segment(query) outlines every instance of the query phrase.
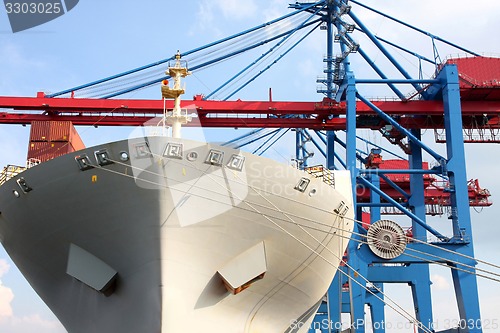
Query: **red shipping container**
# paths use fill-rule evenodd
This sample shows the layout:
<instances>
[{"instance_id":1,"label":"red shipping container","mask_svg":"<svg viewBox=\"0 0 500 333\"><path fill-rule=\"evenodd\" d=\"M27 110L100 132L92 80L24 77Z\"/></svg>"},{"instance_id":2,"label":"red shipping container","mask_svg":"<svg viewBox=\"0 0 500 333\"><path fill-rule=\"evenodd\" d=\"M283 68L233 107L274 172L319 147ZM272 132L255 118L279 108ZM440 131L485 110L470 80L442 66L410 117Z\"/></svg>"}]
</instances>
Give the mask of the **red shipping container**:
<instances>
[{"instance_id":1,"label":"red shipping container","mask_svg":"<svg viewBox=\"0 0 500 333\"><path fill-rule=\"evenodd\" d=\"M75 149L70 142L40 142L32 141L29 145L27 160L34 159L39 160L42 162L44 162L55 158L75 151Z\"/></svg>"},{"instance_id":2,"label":"red shipping container","mask_svg":"<svg viewBox=\"0 0 500 333\"><path fill-rule=\"evenodd\" d=\"M384 160L379 166L380 169L401 170L405 170L409 169L409 162L406 160ZM387 174L386 176L392 181L397 183L404 182L406 183L410 181L410 174ZM424 177L424 181L428 181L434 177L427 173ZM428 162L423 162L422 166L424 170L428 170L429 166Z\"/></svg>"},{"instance_id":3,"label":"red shipping container","mask_svg":"<svg viewBox=\"0 0 500 333\"><path fill-rule=\"evenodd\" d=\"M32 142L71 142L74 148L78 150L85 148L85 146L82 141L71 121L34 121L31 123L30 140Z\"/></svg>"},{"instance_id":4,"label":"red shipping container","mask_svg":"<svg viewBox=\"0 0 500 333\"><path fill-rule=\"evenodd\" d=\"M50 130L51 122L49 121L34 121L31 123L30 136L30 141L49 141L50 135Z\"/></svg>"},{"instance_id":5,"label":"red shipping container","mask_svg":"<svg viewBox=\"0 0 500 333\"><path fill-rule=\"evenodd\" d=\"M86 147L78 133L76 129L70 121L71 127L69 139L69 143L70 142L75 151L81 150L86 148Z\"/></svg>"},{"instance_id":6,"label":"red shipping container","mask_svg":"<svg viewBox=\"0 0 500 333\"><path fill-rule=\"evenodd\" d=\"M50 128L49 141L69 141L72 134L72 129L75 129L74 128L71 122L67 121L52 121L54 122L50 122Z\"/></svg>"}]
</instances>

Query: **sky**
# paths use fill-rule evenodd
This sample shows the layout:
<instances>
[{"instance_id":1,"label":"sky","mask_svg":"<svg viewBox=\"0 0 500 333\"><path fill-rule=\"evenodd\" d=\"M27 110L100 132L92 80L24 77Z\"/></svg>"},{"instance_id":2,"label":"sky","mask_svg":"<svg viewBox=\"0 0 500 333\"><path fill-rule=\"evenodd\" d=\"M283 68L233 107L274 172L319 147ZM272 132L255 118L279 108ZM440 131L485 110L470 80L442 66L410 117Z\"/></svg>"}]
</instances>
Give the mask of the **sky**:
<instances>
[{"instance_id":1,"label":"sky","mask_svg":"<svg viewBox=\"0 0 500 333\"><path fill-rule=\"evenodd\" d=\"M35 96L38 91L55 92L172 56L177 50L186 51L259 24L289 12L288 1L276 0L187 0L175 5L169 1L108 1L82 0L72 11L50 22L26 31L12 34L5 9L0 7L0 95L17 96ZM500 1L478 0L472 2L449 0L359 0L366 4L395 17L480 54L498 56L500 52L500 19ZM316 77L322 74L325 51L325 32L318 31L313 34L271 70L231 99L266 100L271 87L274 100L317 101L323 97L316 93ZM0 333L64 333L65 330L24 279L3 249L0 249ZM429 38L395 25L390 21L353 5L353 11L375 34L433 59L432 44ZM500 181L495 172L500 161L497 145L466 145L468 178L479 178L482 186L491 190L492 200L496 202ZM472 210L473 224L477 257L498 264L499 247L495 230L500 208L496 204L478 213ZM25 163L30 128L14 125L0 125L0 166ZM195 74L187 80L187 98L199 93L207 94L218 86L227 73L234 73L260 55L258 51L243 59L232 59L219 69L215 68ZM449 271L438 268L432 268L435 318L444 326L445 321L456 317L456 310L453 305L453 289ZM500 291L497 283L480 279L479 286L483 320L500 321L497 307ZM132 129L128 128L91 128L78 128L86 146L126 138ZM288 135L267 154L288 164L294 148L293 137ZM357 40L377 64L391 75L396 73L391 69L381 53L362 36ZM397 50L390 49L414 78L418 76L418 62L409 55ZM373 77L373 73L359 56L353 55L351 65L356 77ZM128 94L128 98L160 98L159 87ZM409 307L410 293L408 288L390 286L388 290L400 295L400 302ZM382 88L361 86L360 90L365 96L382 97L390 94ZM436 42L441 59L464 52ZM242 134L229 130L205 131L208 138L229 137ZM433 143L433 132L424 133L424 140L443 153L444 147ZM434 226L446 228L448 220L443 217L431 220ZM380 144L386 144L374 134L364 132L359 134ZM424 74L430 76L433 72L433 66L424 65ZM500 329L489 328L486 332L500 332Z\"/></svg>"}]
</instances>

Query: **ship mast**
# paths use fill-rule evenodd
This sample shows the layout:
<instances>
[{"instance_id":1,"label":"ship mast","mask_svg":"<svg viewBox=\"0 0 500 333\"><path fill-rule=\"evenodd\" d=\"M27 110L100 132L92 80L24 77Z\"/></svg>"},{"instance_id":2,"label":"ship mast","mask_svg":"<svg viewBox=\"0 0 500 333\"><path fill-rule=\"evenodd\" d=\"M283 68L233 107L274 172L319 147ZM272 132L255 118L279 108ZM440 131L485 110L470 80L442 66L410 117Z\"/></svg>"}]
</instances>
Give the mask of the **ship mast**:
<instances>
[{"instance_id":1,"label":"ship mast","mask_svg":"<svg viewBox=\"0 0 500 333\"><path fill-rule=\"evenodd\" d=\"M181 85L181 79L191 74L188 70L186 61L181 61L181 53L178 51L175 57L175 63L173 66L169 66L166 74L170 76L174 80L173 87L170 87L168 80L162 81L161 91L163 99L174 99L174 107L172 111L168 111L164 106L163 124L164 126L168 125L172 127L172 138L181 138L181 129L182 125L186 124L192 120L191 116L187 116L187 110L181 110L181 100L180 96L185 93L185 89Z\"/></svg>"}]
</instances>

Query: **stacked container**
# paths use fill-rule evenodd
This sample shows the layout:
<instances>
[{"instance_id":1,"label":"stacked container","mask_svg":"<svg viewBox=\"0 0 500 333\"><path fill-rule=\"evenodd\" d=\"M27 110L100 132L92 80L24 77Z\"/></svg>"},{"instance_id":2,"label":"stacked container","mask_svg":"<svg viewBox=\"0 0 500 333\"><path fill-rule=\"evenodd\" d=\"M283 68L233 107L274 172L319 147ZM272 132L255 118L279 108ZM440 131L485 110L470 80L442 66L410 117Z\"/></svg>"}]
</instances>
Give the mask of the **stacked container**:
<instances>
[{"instance_id":1,"label":"stacked container","mask_svg":"<svg viewBox=\"0 0 500 333\"><path fill-rule=\"evenodd\" d=\"M71 121L33 121L31 125L30 140L28 150L28 160L37 160L44 162L62 155L86 148Z\"/></svg>"}]
</instances>

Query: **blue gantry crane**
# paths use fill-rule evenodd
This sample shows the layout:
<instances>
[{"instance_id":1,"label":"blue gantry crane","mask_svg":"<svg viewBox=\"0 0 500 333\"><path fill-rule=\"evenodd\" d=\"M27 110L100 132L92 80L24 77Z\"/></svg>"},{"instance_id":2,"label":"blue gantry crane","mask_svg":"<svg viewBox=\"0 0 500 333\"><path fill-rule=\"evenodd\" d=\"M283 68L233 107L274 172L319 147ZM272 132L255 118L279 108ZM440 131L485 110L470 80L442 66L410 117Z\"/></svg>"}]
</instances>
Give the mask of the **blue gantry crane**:
<instances>
[{"instance_id":1,"label":"blue gantry crane","mask_svg":"<svg viewBox=\"0 0 500 333\"><path fill-rule=\"evenodd\" d=\"M357 220L362 220L362 207L369 207L370 225L367 230L359 223L354 237L357 241L350 242L342 274L337 274L311 332L318 328L323 332L341 332L341 313L351 314L351 332L365 332L365 304L370 308L372 328L373 332L385 332L387 324L384 314L384 304L390 301L383 293L385 283L407 283L412 289L415 325L421 333L434 331L431 291L430 264L447 265L451 270L460 319L456 332L482 332L475 268L474 250L466 173L461 105L459 68L452 62L442 64L435 44L436 40L449 44L475 57L478 64L482 61L479 55L367 6L361 2L353 1L327 1L316 4L313 11L322 17L327 34L327 50L325 76L317 81L325 86L321 91L330 99L346 102L347 125L345 139L346 158L341 164L351 171L354 194L360 187L371 192L371 202L357 202ZM406 127L360 94L357 87L362 84L386 84L401 101L416 99L443 102L444 130L446 134L446 155L442 155L423 142L421 129L417 127ZM434 61L403 48L398 49L417 55L418 59L435 63L435 76L429 79L414 79L394 58L385 45L397 46L373 34L355 13L350 3L369 10L430 37L434 48ZM405 149L409 166L407 170L381 169L376 165L371 164L357 153L357 113L356 106L358 100L370 107L389 126L395 135L406 138ZM426 221L424 176L430 173L446 178L448 182L446 191L450 194L450 220L454 234L447 236L430 226ZM351 36L355 31L365 35L399 72L401 78L391 79L385 74ZM381 220L381 207L393 206L411 219L411 240L393 221ZM350 66L350 56L357 52L380 77L375 80L356 76L355 69ZM337 137L335 131L327 131L325 135L327 167L335 168ZM405 192L386 176L396 173L410 175L410 192ZM382 180L403 194L406 200L400 203L385 193L380 186ZM297 147L301 148L298 156L306 167L308 154L303 147L303 129L297 132ZM406 84L414 87L415 93L408 99L395 84ZM424 151L434 159L436 166L430 170L423 168L423 155ZM290 7L301 10L310 4L296 3ZM437 240L431 243L427 242L429 234ZM334 53L334 42L339 44L338 53ZM372 151L370 158L379 153L377 149ZM364 168L356 166L360 159Z\"/></svg>"}]
</instances>

